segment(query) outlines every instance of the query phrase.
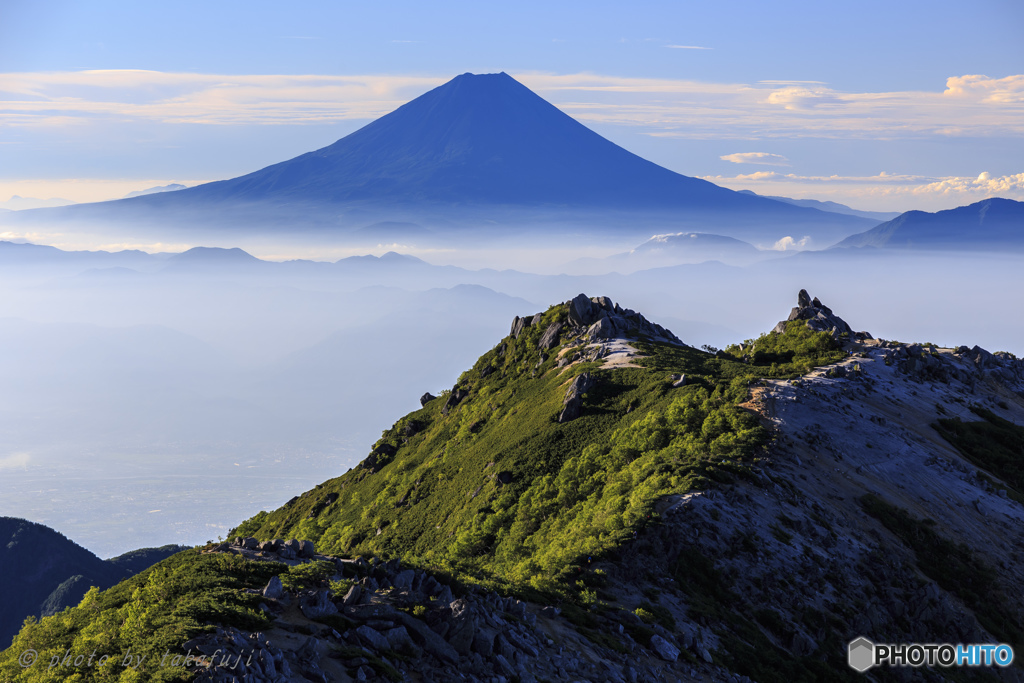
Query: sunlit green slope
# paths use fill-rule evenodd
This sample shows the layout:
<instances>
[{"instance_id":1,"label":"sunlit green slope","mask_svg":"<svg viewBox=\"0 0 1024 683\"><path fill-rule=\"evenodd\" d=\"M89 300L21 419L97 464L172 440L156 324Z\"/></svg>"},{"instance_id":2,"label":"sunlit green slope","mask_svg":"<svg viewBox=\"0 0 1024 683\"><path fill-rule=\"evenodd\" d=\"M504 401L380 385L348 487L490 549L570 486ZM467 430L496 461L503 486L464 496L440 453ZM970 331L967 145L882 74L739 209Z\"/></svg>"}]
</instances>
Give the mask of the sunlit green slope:
<instances>
[{"instance_id":1,"label":"sunlit green slope","mask_svg":"<svg viewBox=\"0 0 1024 683\"><path fill-rule=\"evenodd\" d=\"M239 526L232 535L313 540L321 553L390 555L456 573L466 578L526 588L556 589L578 563L620 544L650 517L657 498L742 473L768 436L753 416L739 407L753 377L795 375L811 365L839 357L830 337L792 322L785 335L766 335L756 343L766 349L752 363L722 352L716 355L681 345L637 341L634 367L605 368L603 360L586 361L595 351L583 328L570 325L567 303L546 310L541 319L484 354L451 390L393 424L360 466L301 495L274 512L263 512ZM591 380L578 419L558 422L572 380L586 372ZM541 337L558 322L564 324L553 348L540 350ZM674 387L674 376L685 375L685 385Z\"/></svg>"}]
</instances>

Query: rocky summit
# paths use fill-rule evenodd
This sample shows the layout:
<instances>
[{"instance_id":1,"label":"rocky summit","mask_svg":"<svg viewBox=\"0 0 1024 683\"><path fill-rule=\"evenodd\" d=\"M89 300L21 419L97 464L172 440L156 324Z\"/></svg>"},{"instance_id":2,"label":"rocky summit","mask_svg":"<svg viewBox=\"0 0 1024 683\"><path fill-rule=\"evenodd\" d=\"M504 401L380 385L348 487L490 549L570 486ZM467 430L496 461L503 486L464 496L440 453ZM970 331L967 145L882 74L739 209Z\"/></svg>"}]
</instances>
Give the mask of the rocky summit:
<instances>
[{"instance_id":1,"label":"rocky summit","mask_svg":"<svg viewBox=\"0 0 1024 683\"><path fill-rule=\"evenodd\" d=\"M802 289L798 295L798 304L792 310L787 320L779 323L772 331L776 333L784 332L787 322L796 320L804 321L809 329L819 332L827 332L836 337L855 335L856 339L868 339L872 337L866 332L854 332L846 321L834 314L830 308L821 303L817 297L811 298L807 291Z\"/></svg>"},{"instance_id":2,"label":"rocky summit","mask_svg":"<svg viewBox=\"0 0 1024 683\"><path fill-rule=\"evenodd\" d=\"M804 290L788 320L754 340L720 350L691 348L661 326L605 298L581 295L534 315L515 318L509 333L460 376L450 391L421 396L421 407L386 430L362 464L238 525L233 541L182 552L108 590L88 592L79 606L26 625L0 658L0 680L47 680L45 671L18 664L19 653L31 648L44 660L82 647L169 657L172 665L139 664L144 679L266 682L305 681L629 682L698 681L1021 680L1020 668L877 667L859 674L848 664L849 643L1003 643L1024 648L1024 362L1005 352L878 339L859 332ZM102 681L95 670L69 665L62 677Z\"/></svg>"}]
</instances>

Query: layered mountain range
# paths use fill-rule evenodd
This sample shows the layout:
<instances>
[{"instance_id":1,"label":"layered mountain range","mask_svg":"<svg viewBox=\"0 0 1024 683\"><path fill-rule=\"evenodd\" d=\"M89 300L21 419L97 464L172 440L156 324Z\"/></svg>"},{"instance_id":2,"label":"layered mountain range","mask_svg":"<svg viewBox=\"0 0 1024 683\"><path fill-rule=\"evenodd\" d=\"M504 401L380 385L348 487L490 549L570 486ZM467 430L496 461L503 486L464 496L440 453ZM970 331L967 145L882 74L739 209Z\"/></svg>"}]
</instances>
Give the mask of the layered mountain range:
<instances>
[{"instance_id":1,"label":"layered mountain range","mask_svg":"<svg viewBox=\"0 0 1024 683\"><path fill-rule=\"evenodd\" d=\"M1024 647L1024 580L1018 550L1024 546L1024 361L977 347L942 348L875 338L851 325L820 300L801 291L795 309L773 331L724 349L694 349L640 313L602 297L579 296L540 312L515 317L506 335L439 396L422 395L421 408L395 421L358 466L238 525L231 541L185 551L105 592L90 592L79 606L26 627L0 657L0 676L44 681L54 654L86 648L113 656L133 650L138 675L154 680L344 681L348 680L471 681L773 681L864 680L847 664L848 644L862 637L874 642L1001 643ZM878 680L958 680L978 676L1019 681L1019 668L978 670L929 668L871 669ZM96 669L70 663L61 676L101 681ZM25 667L18 659L29 648L44 665Z\"/></svg>"}]
</instances>

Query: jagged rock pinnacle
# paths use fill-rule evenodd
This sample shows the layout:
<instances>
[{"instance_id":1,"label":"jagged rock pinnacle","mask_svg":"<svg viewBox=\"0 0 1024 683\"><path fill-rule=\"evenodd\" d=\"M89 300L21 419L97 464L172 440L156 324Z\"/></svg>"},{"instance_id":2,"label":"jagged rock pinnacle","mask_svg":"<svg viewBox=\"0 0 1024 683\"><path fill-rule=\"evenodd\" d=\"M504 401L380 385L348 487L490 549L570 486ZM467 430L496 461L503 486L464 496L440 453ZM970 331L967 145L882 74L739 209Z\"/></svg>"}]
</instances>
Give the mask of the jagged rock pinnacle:
<instances>
[{"instance_id":1,"label":"jagged rock pinnacle","mask_svg":"<svg viewBox=\"0 0 1024 683\"><path fill-rule=\"evenodd\" d=\"M777 334L785 331L787 322L797 320L804 320L810 329L817 332L823 331L828 332L835 338L845 335L850 338L865 339L872 339L871 335L866 332L854 332L847 322L833 313L831 309L820 302L816 296L812 299L804 288L798 294L798 305L794 307L786 321L780 321L772 331Z\"/></svg>"}]
</instances>

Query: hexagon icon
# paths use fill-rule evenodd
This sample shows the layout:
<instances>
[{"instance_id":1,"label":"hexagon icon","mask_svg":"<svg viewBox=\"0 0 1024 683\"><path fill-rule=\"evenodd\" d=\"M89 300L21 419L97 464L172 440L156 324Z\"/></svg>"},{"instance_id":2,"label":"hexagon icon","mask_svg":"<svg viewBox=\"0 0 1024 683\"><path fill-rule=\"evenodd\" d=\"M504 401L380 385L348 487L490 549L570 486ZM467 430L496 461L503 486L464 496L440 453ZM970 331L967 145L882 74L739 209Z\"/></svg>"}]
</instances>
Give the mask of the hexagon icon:
<instances>
[{"instance_id":1,"label":"hexagon icon","mask_svg":"<svg viewBox=\"0 0 1024 683\"><path fill-rule=\"evenodd\" d=\"M848 650L848 662L850 667L859 672L863 673L873 666L874 654L874 644L864 637L860 637L849 643Z\"/></svg>"}]
</instances>

